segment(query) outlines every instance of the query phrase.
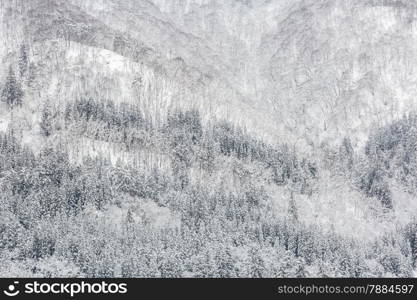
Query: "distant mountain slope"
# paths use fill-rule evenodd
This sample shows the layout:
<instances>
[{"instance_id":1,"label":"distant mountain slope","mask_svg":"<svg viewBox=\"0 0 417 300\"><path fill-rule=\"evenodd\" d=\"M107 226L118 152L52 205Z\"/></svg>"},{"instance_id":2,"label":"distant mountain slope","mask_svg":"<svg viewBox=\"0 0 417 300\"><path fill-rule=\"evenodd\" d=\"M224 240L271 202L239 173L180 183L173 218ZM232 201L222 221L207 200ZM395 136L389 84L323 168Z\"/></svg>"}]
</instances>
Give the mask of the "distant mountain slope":
<instances>
[{"instance_id":1,"label":"distant mountain slope","mask_svg":"<svg viewBox=\"0 0 417 300\"><path fill-rule=\"evenodd\" d=\"M265 97L275 109L279 120L284 120L287 131L295 131L297 136L303 136L315 144L319 142L332 142L336 136L350 135L363 144L363 138L372 126L398 118L406 111L415 110L416 87L417 73L414 67L416 63L416 1L330 1L304 1L295 5L289 15L279 24L278 32L263 36L263 43L260 50L264 59L263 73L268 82Z\"/></svg>"},{"instance_id":2,"label":"distant mountain slope","mask_svg":"<svg viewBox=\"0 0 417 300\"><path fill-rule=\"evenodd\" d=\"M193 1L103 0L97 1L63 0L8 1L2 0L2 33L3 48L0 52L3 62L15 60L20 44L25 42L50 54L41 56L40 60L60 56L54 49L42 46L46 41L59 40L63 43L60 51L69 51L65 43L74 42L80 45L110 51L152 71L162 80L170 83L176 104L191 103L219 116L247 125L248 129L272 140L288 141L299 140L299 148L310 151L322 143L340 142L340 137L351 135L355 146L363 146L365 138L372 127L401 117L405 110L415 110L417 73L413 67L416 63L415 30L416 5L414 1L280 1ZM121 87L112 86L112 90L119 90L119 94L134 93L126 83ZM140 77L127 70L131 77ZM6 74L7 68L3 68L1 73ZM97 63L97 73L102 68Z\"/></svg>"},{"instance_id":3,"label":"distant mountain slope","mask_svg":"<svg viewBox=\"0 0 417 300\"><path fill-rule=\"evenodd\" d=\"M79 45L109 50L151 70L164 82L172 82L170 93L182 95L176 98L175 105L193 105L205 109L207 113L229 118L237 122L244 123L266 136L274 136L275 132L267 115L257 109L257 103L249 98L241 88L240 76L236 73L240 68L238 62L225 60L221 51L206 43L204 37L200 37L191 32L186 32L172 21L169 16L160 12L158 8L148 1L103 1L99 2L69 1L53 1L38 0L30 2L20 1L6 1L2 13L2 22L5 45L3 61L16 61L21 44L28 43L37 53L38 57L32 59L35 67L41 68L47 65L46 60L60 58L63 52ZM130 83L124 82L123 86L111 88L126 94L126 87ZM61 45L56 49L49 47L51 41L58 41ZM85 85L86 90L97 90L97 84ZM101 65L96 65L99 73ZM4 75L7 68L3 68ZM166 103L171 99L164 99ZM82 50L79 55L84 55ZM85 61L90 60L86 56ZM56 71L60 71L58 65Z\"/></svg>"}]
</instances>

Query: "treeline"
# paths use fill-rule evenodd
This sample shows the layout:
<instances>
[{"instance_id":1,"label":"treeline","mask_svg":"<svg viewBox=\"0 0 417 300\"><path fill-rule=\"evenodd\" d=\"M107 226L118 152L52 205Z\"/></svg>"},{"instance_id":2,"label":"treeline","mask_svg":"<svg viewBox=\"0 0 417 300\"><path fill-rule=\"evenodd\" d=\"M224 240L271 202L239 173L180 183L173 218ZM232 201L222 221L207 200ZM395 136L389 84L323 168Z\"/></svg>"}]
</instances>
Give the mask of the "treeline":
<instances>
[{"instance_id":1,"label":"treeline","mask_svg":"<svg viewBox=\"0 0 417 300\"><path fill-rule=\"evenodd\" d=\"M145 149L152 151L161 151L170 155L173 165L173 171L181 178L183 186L188 181L185 170L195 165L208 172L212 172L215 167L214 161L217 156L227 156L246 162L259 162L273 174L271 179L278 185L292 184L296 190L302 193L311 193L314 180L317 176L318 170L315 162L305 159L299 159L295 152L286 145L269 145L253 137L241 128L224 121L214 121L203 126L200 114L197 110L183 111L174 110L169 114L165 123L160 126L156 127L146 120L138 107L126 104L116 105L110 101L96 101L92 99L80 99L67 105L64 114L66 129L72 130L76 135L83 135L98 140L124 145L126 150Z\"/></svg>"}]
</instances>

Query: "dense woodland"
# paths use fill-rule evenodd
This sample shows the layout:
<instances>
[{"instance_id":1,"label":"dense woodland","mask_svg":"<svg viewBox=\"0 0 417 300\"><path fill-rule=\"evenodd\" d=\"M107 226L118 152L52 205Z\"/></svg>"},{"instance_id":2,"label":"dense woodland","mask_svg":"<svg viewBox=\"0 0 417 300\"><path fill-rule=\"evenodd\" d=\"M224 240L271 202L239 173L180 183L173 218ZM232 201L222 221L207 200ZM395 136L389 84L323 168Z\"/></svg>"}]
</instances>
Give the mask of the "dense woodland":
<instances>
[{"instance_id":1,"label":"dense woodland","mask_svg":"<svg viewBox=\"0 0 417 300\"><path fill-rule=\"evenodd\" d=\"M304 224L297 215L297 197L302 194L311 195L322 168L345 170L346 178L373 201L379 201L389 210L394 210L387 181L392 177L414 193L416 170L413 166L414 142L412 134L417 128L416 117L406 117L394 124L377 130L370 137L363 155L355 153L347 137L339 149L329 156L327 165L318 166L317 162L301 157L288 145L270 145L246 133L243 129L221 120L203 124L198 110L173 110L161 127L152 125L138 108L128 105L116 105L110 101L90 99L77 99L59 111L51 102L44 105L39 126L45 138L65 132L101 141L121 144L126 151L162 152L170 162L170 168L139 168L134 164L112 163L102 156L84 157L82 163L71 162L64 142L45 147L37 154L21 143L12 129L0 136L0 259L3 265L13 264L28 276L149 277L279 277L334 276L364 277L379 276L410 276L417 263L417 221L389 233L372 243L366 243ZM274 214L273 199L266 189L270 185L286 187L291 191L290 206L285 214ZM2 98L12 111L21 98L21 91L11 69L3 89ZM157 226L145 208L147 203L153 203L156 208L168 211L172 219L163 226ZM226 162L234 179L232 183L214 184L224 170ZM123 211L117 224L106 224L106 220L115 206ZM50 268L52 260L60 261L61 267ZM260 171L264 176L259 179L252 169Z\"/></svg>"}]
</instances>

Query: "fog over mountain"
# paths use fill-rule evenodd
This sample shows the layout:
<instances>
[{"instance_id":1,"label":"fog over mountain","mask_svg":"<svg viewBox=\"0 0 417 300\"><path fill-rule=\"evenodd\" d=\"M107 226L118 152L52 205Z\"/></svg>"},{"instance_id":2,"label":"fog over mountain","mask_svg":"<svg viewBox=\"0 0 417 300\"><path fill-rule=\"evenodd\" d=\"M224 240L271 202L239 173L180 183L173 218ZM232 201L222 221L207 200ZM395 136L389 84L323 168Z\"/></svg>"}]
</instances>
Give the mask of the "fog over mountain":
<instances>
[{"instance_id":1,"label":"fog over mountain","mask_svg":"<svg viewBox=\"0 0 417 300\"><path fill-rule=\"evenodd\" d=\"M5 277L306 277L407 277L416 275L417 253L417 101L417 1L389 0L0 0L0 276Z\"/></svg>"}]
</instances>

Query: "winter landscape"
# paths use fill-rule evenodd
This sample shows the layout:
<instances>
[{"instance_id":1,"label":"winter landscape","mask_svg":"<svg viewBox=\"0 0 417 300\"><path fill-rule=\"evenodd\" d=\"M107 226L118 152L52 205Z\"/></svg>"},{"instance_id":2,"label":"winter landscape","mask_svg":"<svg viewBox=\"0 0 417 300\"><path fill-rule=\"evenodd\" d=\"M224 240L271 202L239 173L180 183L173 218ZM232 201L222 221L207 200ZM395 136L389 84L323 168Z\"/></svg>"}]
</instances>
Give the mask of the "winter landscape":
<instances>
[{"instance_id":1,"label":"winter landscape","mask_svg":"<svg viewBox=\"0 0 417 300\"><path fill-rule=\"evenodd\" d=\"M417 0L0 0L0 277L385 277L417 277Z\"/></svg>"}]
</instances>

